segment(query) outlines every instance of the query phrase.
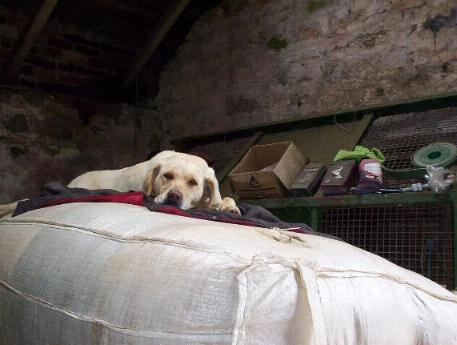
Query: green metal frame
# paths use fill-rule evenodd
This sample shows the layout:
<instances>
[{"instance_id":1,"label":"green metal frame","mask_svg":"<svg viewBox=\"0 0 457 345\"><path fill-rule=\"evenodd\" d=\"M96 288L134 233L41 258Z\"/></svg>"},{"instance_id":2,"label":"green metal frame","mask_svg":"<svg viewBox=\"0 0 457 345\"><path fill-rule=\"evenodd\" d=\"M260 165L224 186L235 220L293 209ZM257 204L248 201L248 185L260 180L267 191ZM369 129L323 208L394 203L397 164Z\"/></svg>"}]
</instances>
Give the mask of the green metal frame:
<instances>
[{"instance_id":1,"label":"green metal frame","mask_svg":"<svg viewBox=\"0 0 457 345\"><path fill-rule=\"evenodd\" d=\"M223 131L183 138L171 142L178 150L185 149L189 143L219 139L222 140L227 136L253 135L252 144L256 142L261 136L301 128L308 128L333 123L337 115L339 123L359 119L365 115L373 114L374 117L404 113L419 112L429 109L434 109L448 107L457 107L457 92L395 102L386 103L375 106L356 108L350 110L325 114L309 114L305 116L291 116L289 121L270 122L252 126L245 126L229 131ZM452 204L454 240L454 267L456 271L454 275L454 284L457 288L457 191L444 194L434 194L429 192L355 196L351 195L335 197L291 198L284 199L252 200L247 202L265 207L284 220L308 223L314 229L319 231L320 227L322 209L327 207L350 206L365 206L388 205L445 203ZM423 169L415 170L394 170L389 172L398 178L423 177ZM223 182L231 168L243 157L239 154L218 177L219 181ZM242 150L247 151L249 145Z\"/></svg>"},{"instance_id":2,"label":"green metal frame","mask_svg":"<svg viewBox=\"0 0 457 345\"><path fill-rule=\"evenodd\" d=\"M215 131L205 134L194 135L174 140L172 143L175 147L182 147L183 143L213 136L222 136L235 133L263 131L294 129L298 127L313 127L325 123L332 122L336 115L338 117L338 121L341 122L354 117L367 114L382 115L387 115L422 111L433 108L454 107L457 105L457 92L450 92L441 94L429 96L411 98L407 100L401 100L374 105L357 107L336 112L324 113L310 113L305 116L301 114L289 114L289 120L285 121L271 121L257 125L241 126L230 131L225 130L219 131Z\"/></svg>"},{"instance_id":3,"label":"green metal frame","mask_svg":"<svg viewBox=\"0 0 457 345\"><path fill-rule=\"evenodd\" d=\"M327 197L293 198L252 200L246 201L248 203L262 206L270 210L274 214L284 220L295 222L304 222L308 224L316 231L320 231L321 213L322 209L326 208L346 206L376 206L380 205L399 206L411 204L424 204L445 203L452 204L454 241L453 249L454 271L454 286L457 286L457 191L440 194L429 192L420 192L384 194L350 195Z\"/></svg>"}]
</instances>

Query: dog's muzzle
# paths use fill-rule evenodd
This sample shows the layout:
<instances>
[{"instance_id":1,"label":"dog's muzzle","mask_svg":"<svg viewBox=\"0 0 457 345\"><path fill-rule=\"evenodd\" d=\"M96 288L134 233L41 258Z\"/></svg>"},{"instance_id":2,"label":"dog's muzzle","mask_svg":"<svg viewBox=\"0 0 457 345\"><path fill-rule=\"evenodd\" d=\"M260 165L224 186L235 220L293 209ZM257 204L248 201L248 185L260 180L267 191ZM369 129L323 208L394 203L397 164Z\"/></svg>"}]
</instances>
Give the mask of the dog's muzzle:
<instances>
[{"instance_id":1,"label":"dog's muzzle","mask_svg":"<svg viewBox=\"0 0 457 345\"><path fill-rule=\"evenodd\" d=\"M183 200L183 194L180 192L175 190L171 190L173 191L168 192L167 196L163 204L168 205L176 206L177 207L181 207Z\"/></svg>"}]
</instances>

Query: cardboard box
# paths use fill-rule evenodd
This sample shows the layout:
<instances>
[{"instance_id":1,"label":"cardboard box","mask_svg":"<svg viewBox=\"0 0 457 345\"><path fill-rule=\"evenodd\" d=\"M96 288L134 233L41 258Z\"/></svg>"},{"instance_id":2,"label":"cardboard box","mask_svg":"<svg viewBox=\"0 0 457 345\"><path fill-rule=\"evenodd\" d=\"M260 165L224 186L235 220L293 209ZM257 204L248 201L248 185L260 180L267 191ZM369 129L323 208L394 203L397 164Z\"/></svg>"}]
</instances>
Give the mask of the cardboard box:
<instances>
[{"instance_id":1,"label":"cardboard box","mask_svg":"<svg viewBox=\"0 0 457 345\"><path fill-rule=\"evenodd\" d=\"M241 199L273 198L287 196L287 190L290 189L293 182L306 163L306 161L302 154L292 142L282 142L273 144L259 145L254 145L228 176L235 190Z\"/></svg>"}]
</instances>

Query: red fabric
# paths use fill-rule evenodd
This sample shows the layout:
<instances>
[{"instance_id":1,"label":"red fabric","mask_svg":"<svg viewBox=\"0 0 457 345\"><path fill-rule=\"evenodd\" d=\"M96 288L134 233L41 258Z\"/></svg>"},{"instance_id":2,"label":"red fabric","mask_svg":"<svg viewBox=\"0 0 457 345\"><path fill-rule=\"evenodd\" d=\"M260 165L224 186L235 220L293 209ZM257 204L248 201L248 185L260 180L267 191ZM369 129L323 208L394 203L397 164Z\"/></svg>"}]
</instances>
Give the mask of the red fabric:
<instances>
[{"instance_id":1,"label":"red fabric","mask_svg":"<svg viewBox=\"0 0 457 345\"><path fill-rule=\"evenodd\" d=\"M145 206L144 194L141 192L129 192L127 193L123 193L108 195L91 195L80 197L68 197L55 199L40 206L40 208L70 203L81 202L106 202L123 203L141 206ZM152 209L148 207L150 211L171 214L185 217L215 221L235 224L247 226L259 226L249 220L235 219L222 215L216 216L209 214L193 214L173 206L163 205L158 205ZM289 231L300 232L299 228L290 228Z\"/></svg>"},{"instance_id":2,"label":"red fabric","mask_svg":"<svg viewBox=\"0 0 457 345\"><path fill-rule=\"evenodd\" d=\"M46 207L68 203L81 202L106 202L123 203L144 206L144 194L141 192L130 192L126 193L117 194L109 195L92 195L81 197L74 197L60 198L47 203L41 207Z\"/></svg>"},{"instance_id":3,"label":"red fabric","mask_svg":"<svg viewBox=\"0 0 457 345\"><path fill-rule=\"evenodd\" d=\"M46 207L69 203L82 202L110 202L131 204L141 206L145 206L144 199L144 194L141 192L127 192L129 193L124 193L109 195L92 195L81 197L69 197L56 199L41 206L42 207ZM153 211L176 215L185 217L210 220L248 226L257 226L250 221L246 221L224 217L224 219L220 219L219 217L214 217L214 219L210 216L199 216L191 214L183 210L173 206L163 205L153 209Z\"/></svg>"}]
</instances>

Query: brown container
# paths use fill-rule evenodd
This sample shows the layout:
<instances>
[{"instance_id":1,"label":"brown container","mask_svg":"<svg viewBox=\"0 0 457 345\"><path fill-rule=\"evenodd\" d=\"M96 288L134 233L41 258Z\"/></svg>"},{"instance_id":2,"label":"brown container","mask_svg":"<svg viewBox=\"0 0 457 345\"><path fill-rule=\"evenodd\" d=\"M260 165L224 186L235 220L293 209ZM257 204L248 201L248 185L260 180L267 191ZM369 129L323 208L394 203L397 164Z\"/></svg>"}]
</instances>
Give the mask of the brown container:
<instances>
[{"instance_id":1,"label":"brown container","mask_svg":"<svg viewBox=\"0 0 457 345\"><path fill-rule=\"evenodd\" d=\"M355 184L357 173L357 169L358 165L356 160L352 159L347 160L341 160L327 166L327 171L325 175L321 184L321 188L325 196L340 195L348 194L347 193L350 187Z\"/></svg>"},{"instance_id":2,"label":"brown container","mask_svg":"<svg viewBox=\"0 0 457 345\"><path fill-rule=\"evenodd\" d=\"M302 154L292 142L282 142L270 144L252 146L244 157L232 171L228 176L235 190L241 199L275 198L285 196L290 188L295 179L306 163L306 161Z\"/></svg>"}]
</instances>

